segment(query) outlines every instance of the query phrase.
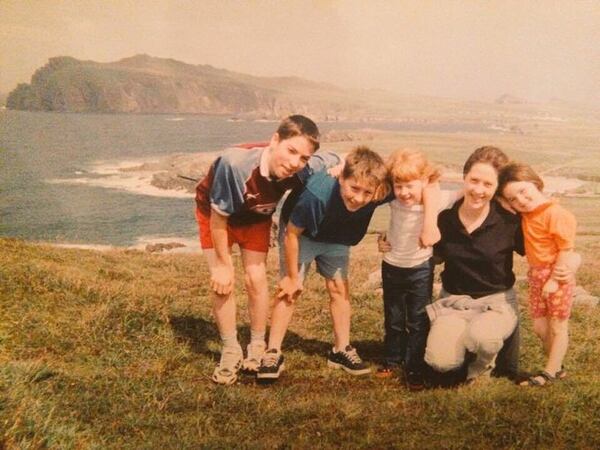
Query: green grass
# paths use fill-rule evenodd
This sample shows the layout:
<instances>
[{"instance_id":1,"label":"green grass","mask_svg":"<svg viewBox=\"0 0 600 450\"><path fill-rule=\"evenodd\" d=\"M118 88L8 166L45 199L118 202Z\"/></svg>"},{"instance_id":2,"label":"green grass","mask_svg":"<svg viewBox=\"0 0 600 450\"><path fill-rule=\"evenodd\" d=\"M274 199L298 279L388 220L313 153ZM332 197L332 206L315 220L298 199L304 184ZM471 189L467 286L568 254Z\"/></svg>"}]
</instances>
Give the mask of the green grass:
<instances>
[{"instance_id":1,"label":"green grass","mask_svg":"<svg viewBox=\"0 0 600 450\"><path fill-rule=\"evenodd\" d=\"M280 448L598 448L600 444L600 381L597 357L600 353L600 311L596 308L576 307L571 323L571 345L566 361L570 378L545 389L520 388L497 378L486 385L411 393L396 379L352 376L327 369L324 356L332 343L327 297L321 278L311 275L284 344L288 368L277 385L258 387L250 376L231 387L215 386L209 378L218 356L218 337L210 312L206 265L200 255L153 255L135 251L118 250L106 253L56 248L0 238L0 447L11 448ZM354 313L352 338L362 355L373 364L381 357L382 321L381 297L362 285L379 264L373 235L369 235L355 250L351 265ZM594 257L598 247L597 239L583 234L581 248L586 262L579 275L583 285L595 295L600 295L600 285L595 280L600 264ZM526 369L540 368L543 358L524 309L521 365ZM248 341L247 313L243 293L237 290L242 343ZM570 199L569 207L582 212L595 205ZM271 277L275 272L275 251L268 260ZM518 270L522 275L526 264L518 262ZM596 225L585 216L580 222Z\"/></svg>"}]
</instances>

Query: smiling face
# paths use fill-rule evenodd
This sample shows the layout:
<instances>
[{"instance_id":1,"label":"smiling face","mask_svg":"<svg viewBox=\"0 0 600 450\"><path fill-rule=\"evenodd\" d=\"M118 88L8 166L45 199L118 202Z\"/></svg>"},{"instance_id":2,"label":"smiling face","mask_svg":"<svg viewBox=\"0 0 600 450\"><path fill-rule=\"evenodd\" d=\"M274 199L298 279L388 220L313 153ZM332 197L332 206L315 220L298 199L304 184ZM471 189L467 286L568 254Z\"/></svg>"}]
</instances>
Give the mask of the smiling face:
<instances>
[{"instance_id":1,"label":"smiling face","mask_svg":"<svg viewBox=\"0 0 600 450\"><path fill-rule=\"evenodd\" d=\"M393 187L395 198L404 206L408 207L422 204L422 199L423 181L419 179L415 179L407 181L401 181L397 180L393 182Z\"/></svg>"},{"instance_id":2,"label":"smiling face","mask_svg":"<svg viewBox=\"0 0 600 450\"><path fill-rule=\"evenodd\" d=\"M475 163L464 177L464 206L474 210L478 210L487 207L493 197L498 185L498 174L495 168L489 164L485 163Z\"/></svg>"},{"instance_id":3,"label":"smiling face","mask_svg":"<svg viewBox=\"0 0 600 450\"><path fill-rule=\"evenodd\" d=\"M271 152L269 166L269 170L270 176L276 179L288 178L304 168L310 158L315 150L313 144L304 136L296 136L286 139L281 140L276 132L272 138L270 144Z\"/></svg>"},{"instance_id":4,"label":"smiling face","mask_svg":"<svg viewBox=\"0 0 600 450\"><path fill-rule=\"evenodd\" d=\"M543 194L534 183L527 181L516 181L512 182L508 182L503 189L502 195L517 212L524 213L530 212L546 201L546 200Z\"/></svg>"},{"instance_id":5,"label":"smiling face","mask_svg":"<svg viewBox=\"0 0 600 450\"><path fill-rule=\"evenodd\" d=\"M372 182L364 179L359 179L352 177L345 178L341 177L339 180L340 186L340 194L347 211L354 212L365 206L373 200L376 190L376 186L374 186Z\"/></svg>"}]
</instances>

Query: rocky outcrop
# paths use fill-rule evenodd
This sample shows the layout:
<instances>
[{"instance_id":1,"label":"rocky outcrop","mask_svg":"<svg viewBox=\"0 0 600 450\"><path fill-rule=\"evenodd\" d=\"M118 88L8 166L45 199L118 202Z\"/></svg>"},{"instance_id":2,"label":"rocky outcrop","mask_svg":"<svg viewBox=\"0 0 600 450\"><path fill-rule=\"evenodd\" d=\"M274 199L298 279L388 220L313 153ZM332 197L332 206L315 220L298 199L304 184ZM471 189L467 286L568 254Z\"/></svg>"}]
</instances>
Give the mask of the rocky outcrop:
<instances>
[{"instance_id":1,"label":"rocky outcrop","mask_svg":"<svg viewBox=\"0 0 600 450\"><path fill-rule=\"evenodd\" d=\"M176 242L170 242L166 243L162 243L150 244L146 245L146 248L145 248L147 252L154 253L172 250L176 248L184 248L185 246L184 244Z\"/></svg>"}]
</instances>

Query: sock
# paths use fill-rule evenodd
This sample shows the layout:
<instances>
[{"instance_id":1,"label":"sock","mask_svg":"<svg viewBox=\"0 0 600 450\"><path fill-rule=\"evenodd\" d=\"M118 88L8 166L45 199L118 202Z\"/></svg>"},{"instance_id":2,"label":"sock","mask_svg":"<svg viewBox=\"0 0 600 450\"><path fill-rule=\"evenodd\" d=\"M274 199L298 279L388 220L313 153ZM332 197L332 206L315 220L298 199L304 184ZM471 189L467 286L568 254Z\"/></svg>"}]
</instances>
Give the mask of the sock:
<instances>
[{"instance_id":1,"label":"sock","mask_svg":"<svg viewBox=\"0 0 600 450\"><path fill-rule=\"evenodd\" d=\"M260 342L264 343L265 341L265 331L256 331L251 329L251 343L255 343Z\"/></svg>"},{"instance_id":2,"label":"sock","mask_svg":"<svg viewBox=\"0 0 600 450\"><path fill-rule=\"evenodd\" d=\"M223 348L240 349L241 349L241 347L237 339L237 330L232 333L228 335L221 335L221 339L223 344Z\"/></svg>"}]
</instances>

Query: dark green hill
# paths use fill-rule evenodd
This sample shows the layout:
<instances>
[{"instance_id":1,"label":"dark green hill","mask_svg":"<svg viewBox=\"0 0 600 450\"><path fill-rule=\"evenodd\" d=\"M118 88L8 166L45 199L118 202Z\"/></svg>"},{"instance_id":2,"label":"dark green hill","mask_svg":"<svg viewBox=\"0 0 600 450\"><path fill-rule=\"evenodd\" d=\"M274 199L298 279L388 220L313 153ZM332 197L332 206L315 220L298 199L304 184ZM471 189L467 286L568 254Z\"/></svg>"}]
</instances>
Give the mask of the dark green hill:
<instances>
[{"instance_id":1,"label":"dark green hill","mask_svg":"<svg viewBox=\"0 0 600 450\"><path fill-rule=\"evenodd\" d=\"M257 77L215 68L209 65L191 65L171 59L154 58L147 55L138 55L115 62L106 63L83 61L70 57L55 57L33 74L30 84L21 84L8 95L7 107L11 109L74 112L181 113L200 113L246 115L254 117L277 118L292 112L306 112L324 118L357 117L366 112L371 115L376 113L367 95L343 89L324 83L318 83L294 77Z\"/></svg>"}]
</instances>

